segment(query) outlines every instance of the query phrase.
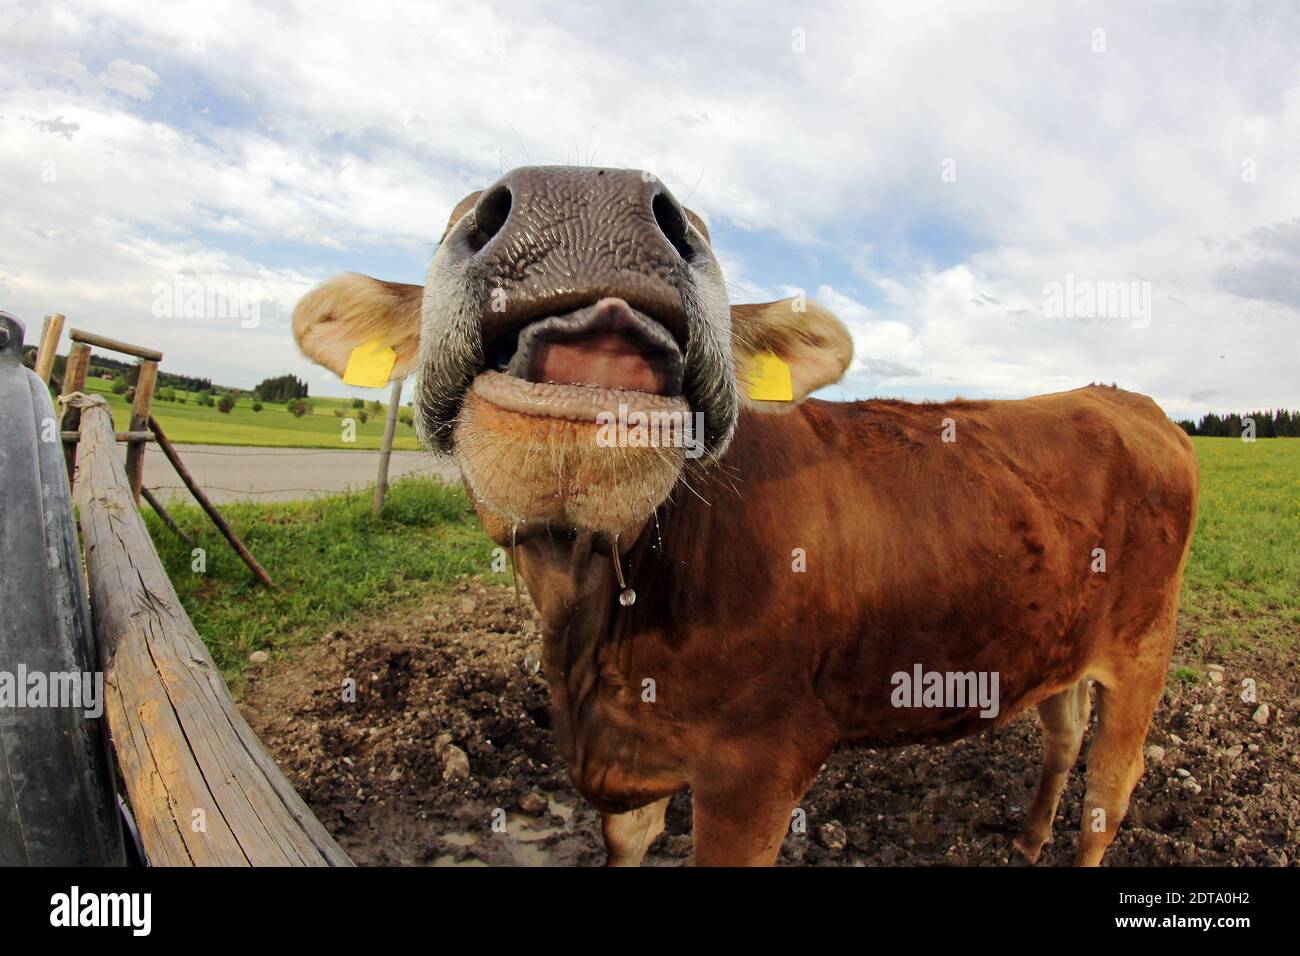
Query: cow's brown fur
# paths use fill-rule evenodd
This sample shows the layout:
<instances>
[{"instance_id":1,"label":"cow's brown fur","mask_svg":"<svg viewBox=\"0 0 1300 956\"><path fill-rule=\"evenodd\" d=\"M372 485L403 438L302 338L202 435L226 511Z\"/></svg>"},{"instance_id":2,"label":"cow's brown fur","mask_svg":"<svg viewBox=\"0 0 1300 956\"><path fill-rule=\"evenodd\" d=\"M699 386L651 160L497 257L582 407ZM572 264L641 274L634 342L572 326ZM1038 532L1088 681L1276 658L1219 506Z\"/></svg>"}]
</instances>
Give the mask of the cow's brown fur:
<instances>
[{"instance_id":1,"label":"cow's brown fur","mask_svg":"<svg viewBox=\"0 0 1300 956\"><path fill-rule=\"evenodd\" d=\"M891 744L949 741L1003 723L1039 704L1048 741L1043 784L1018 845L1036 859L1086 721L1087 678L1097 681L1102 712L1090 764L1079 863L1096 863L1114 835L1141 770L1141 749L1170 658L1179 588L1197 505L1197 466L1191 444L1149 399L1112 388L1091 387L1027 400L935 404L806 402L785 416L745 414L721 467L694 476L694 491L679 489L624 559L639 600L621 608L606 544L589 535L536 531L520 545L520 568L545 624L545 667L558 711L557 736L581 793L608 814L626 813L688 786L693 790L697 860L702 863L771 863L797 803L836 741ZM895 708L889 677L918 663L933 671L997 671L1001 682L1000 713L991 722L968 710ZM627 862L616 824L612 857ZM806 571L793 571L795 548L806 552ZM1105 549L1105 572L1093 571L1097 548ZM633 834L655 823L641 810ZM942 441L947 418L955 441Z\"/></svg>"},{"instance_id":2,"label":"cow's brown fur","mask_svg":"<svg viewBox=\"0 0 1300 956\"><path fill-rule=\"evenodd\" d=\"M556 738L580 791L602 811L611 864L637 864L660 831L669 795L692 789L697 863L758 864L774 861L792 813L824 759L838 742L884 745L948 741L1002 724L1037 705L1046 745L1042 780L1015 846L1032 863L1047 840L1064 782L1078 755L1090 708L1089 681L1097 683L1098 727L1089 757L1078 863L1096 865L1114 837L1142 768L1142 747L1172 651L1178 596L1197 506L1198 471L1190 441L1147 398L1113 388L1091 387L1021 401L832 403L799 398L839 377L851 359L851 338L838 320L813 303L789 301L731 307L732 358L742 392L754 354L769 349L789 364L796 403L748 402L721 460L686 461L677 449L598 448L593 426L507 411L469 394L462 403L453 444L484 526L500 545L517 537L519 568L543 620L545 672L554 698ZM317 288L295 310L294 333L307 355L341 373L351 349L378 336L398 352L396 376L414 364L422 289L347 275ZM982 719L976 708L895 708L891 677L919 665L927 672L997 672L1000 692L997 718ZM618 603L612 551L616 541L636 602ZM431 282L425 309L435 318L449 307ZM455 208L448 233L474 208L477 192ZM545 171L529 170L521 182L546 185ZM533 312L575 304L531 301ZM684 211L706 244L705 224Z\"/></svg>"}]
</instances>

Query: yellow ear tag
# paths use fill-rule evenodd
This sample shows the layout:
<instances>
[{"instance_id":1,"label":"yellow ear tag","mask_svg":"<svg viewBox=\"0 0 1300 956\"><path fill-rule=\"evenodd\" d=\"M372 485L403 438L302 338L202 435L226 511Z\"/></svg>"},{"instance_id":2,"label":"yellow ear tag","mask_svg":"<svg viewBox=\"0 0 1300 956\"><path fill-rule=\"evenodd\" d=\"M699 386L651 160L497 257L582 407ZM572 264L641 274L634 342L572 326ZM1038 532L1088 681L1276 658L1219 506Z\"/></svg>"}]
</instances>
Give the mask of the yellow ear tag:
<instances>
[{"instance_id":1,"label":"yellow ear tag","mask_svg":"<svg viewBox=\"0 0 1300 956\"><path fill-rule=\"evenodd\" d=\"M382 338L377 338L359 346L352 351L342 380L348 385L377 388L385 386L389 380L396 361L396 353L394 349L386 345Z\"/></svg>"},{"instance_id":2,"label":"yellow ear tag","mask_svg":"<svg viewBox=\"0 0 1300 956\"><path fill-rule=\"evenodd\" d=\"M790 366L772 352L768 351L755 354L750 362L748 371L749 381L749 398L756 400L779 401L793 401L793 393Z\"/></svg>"}]
</instances>

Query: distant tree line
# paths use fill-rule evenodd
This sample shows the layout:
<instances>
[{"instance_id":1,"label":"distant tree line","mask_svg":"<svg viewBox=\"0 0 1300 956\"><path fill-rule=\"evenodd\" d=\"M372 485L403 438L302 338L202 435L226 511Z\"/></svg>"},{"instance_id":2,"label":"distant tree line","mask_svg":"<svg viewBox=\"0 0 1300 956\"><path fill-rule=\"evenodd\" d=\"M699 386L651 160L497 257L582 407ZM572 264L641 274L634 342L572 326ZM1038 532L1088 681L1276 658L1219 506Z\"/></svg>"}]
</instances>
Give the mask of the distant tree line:
<instances>
[{"instance_id":1,"label":"distant tree line","mask_svg":"<svg viewBox=\"0 0 1300 956\"><path fill-rule=\"evenodd\" d=\"M92 378L111 373L115 378L120 376L125 378L129 386L135 385L138 380L140 366L139 362L127 362L92 353L87 372ZM213 387L211 380L207 378L170 373L159 368L156 387L177 389L190 392L212 391Z\"/></svg>"},{"instance_id":2,"label":"distant tree line","mask_svg":"<svg viewBox=\"0 0 1300 956\"><path fill-rule=\"evenodd\" d=\"M88 369L92 372L107 373L117 372L126 373L135 367L135 363L131 363L105 356L91 352Z\"/></svg>"},{"instance_id":3,"label":"distant tree line","mask_svg":"<svg viewBox=\"0 0 1300 956\"><path fill-rule=\"evenodd\" d=\"M214 387L210 379L169 373L160 370L158 378L159 384L171 388L191 392L211 391Z\"/></svg>"},{"instance_id":4,"label":"distant tree line","mask_svg":"<svg viewBox=\"0 0 1300 956\"><path fill-rule=\"evenodd\" d=\"M305 399L308 394L308 386L306 382L290 374L265 379L253 389L255 396L263 401L280 402L286 402L296 399Z\"/></svg>"},{"instance_id":5,"label":"distant tree line","mask_svg":"<svg viewBox=\"0 0 1300 956\"><path fill-rule=\"evenodd\" d=\"M1278 409L1271 411L1256 411L1243 414L1233 413L1221 416L1214 413L1207 414L1195 423L1190 420L1180 420L1176 423L1189 435L1212 437L1242 437L1246 427L1246 419L1253 420L1255 438L1290 437L1300 437L1300 411Z\"/></svg>"}]
</instances>

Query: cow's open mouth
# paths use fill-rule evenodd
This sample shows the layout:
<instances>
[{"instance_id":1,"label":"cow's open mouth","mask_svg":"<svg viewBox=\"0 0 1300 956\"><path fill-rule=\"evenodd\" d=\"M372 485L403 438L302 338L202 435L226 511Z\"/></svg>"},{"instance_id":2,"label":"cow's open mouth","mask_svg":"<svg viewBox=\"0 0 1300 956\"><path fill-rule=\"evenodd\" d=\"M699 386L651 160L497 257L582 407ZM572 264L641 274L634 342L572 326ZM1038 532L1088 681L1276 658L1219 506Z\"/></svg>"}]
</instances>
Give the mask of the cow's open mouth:
<instances>
[{"instance_id":1,"label":"cow's open mouth","mask_svg":"<svg viewBox=\"0 0 1300 956\"><path fill-rule=\"evenodd\" d=\"M473 382L473 392L480 397L508 410L579 421L593 420L601 410L614 410L621 404L646 410L684 408L682 348L665 326L619 299L612 297L570 312L539 319L487 345L486 368Z\"/></svg>"}]
</instances>

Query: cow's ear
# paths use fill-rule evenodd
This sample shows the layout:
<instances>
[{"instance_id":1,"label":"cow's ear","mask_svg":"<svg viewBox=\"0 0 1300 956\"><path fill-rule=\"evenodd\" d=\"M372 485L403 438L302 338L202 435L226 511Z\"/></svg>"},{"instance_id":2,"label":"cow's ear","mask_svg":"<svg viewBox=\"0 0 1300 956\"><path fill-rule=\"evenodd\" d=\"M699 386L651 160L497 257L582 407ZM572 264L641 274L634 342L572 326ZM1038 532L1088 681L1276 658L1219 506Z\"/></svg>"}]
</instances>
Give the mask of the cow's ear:
<instances>
[{"instance_id":1,"label":"cow's ear","mask_svg":"<svg viewBox=\"0 0 1300 956\"><path fill-rule=\"evenodd\" d=\"M814 302L798 297L762 304L744 304L731 306L733 347L738 383L742 398L751 407L775 411L791 407L811 393L840 379L852 361L853 343L848 330L830 311Z\"/></svg>"},{"instance_id":2,"label":"cow's ear","mask_svg":"<svg viewBox=\"0 0 1300 956\"><path fill-rule=\"evenodd\" d=\"M423 287L416 285L380 281L354 272L331 279L317 286L301 299L294 310L292 324L295 341L306 356L343 378L354 353L368 357L367 367L372 381L385 376L390 380L404 377L413 370L418 358ZM391 370L387 366L387 347L393 350Z\"/></svg>"}]
</instances>

